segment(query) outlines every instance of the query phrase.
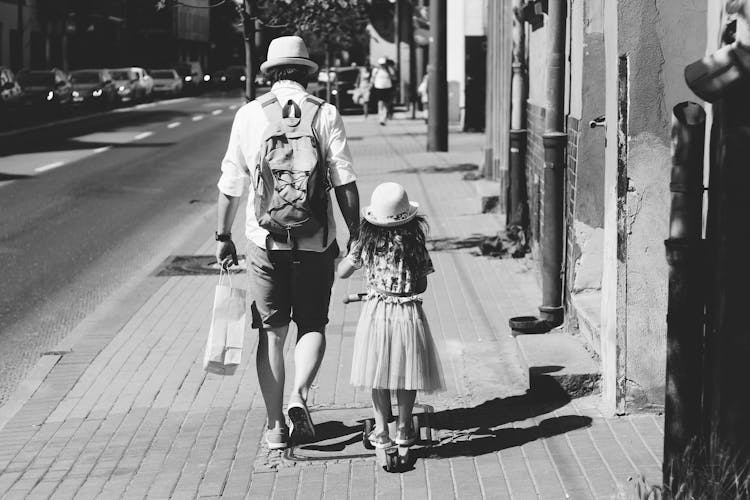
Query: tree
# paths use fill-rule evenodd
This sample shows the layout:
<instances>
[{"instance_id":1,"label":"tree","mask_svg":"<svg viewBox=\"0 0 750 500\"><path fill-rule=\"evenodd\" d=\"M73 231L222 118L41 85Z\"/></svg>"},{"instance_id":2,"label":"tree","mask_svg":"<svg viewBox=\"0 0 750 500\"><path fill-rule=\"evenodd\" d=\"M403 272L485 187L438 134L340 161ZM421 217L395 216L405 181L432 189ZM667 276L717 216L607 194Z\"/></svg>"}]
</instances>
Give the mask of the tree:
<instances>
[{"instance_id":1,"label":"tree","mask_svg":"<svg viewBox=\"0 0 750 500\"><path fill-rule=\"evenodd\" d=\"M299 35L306 41L313 57L320 54L328 59L337 52L369 44L369 36L366 28L369 20L365 0L260 0L259 5L260 14L264 25L273 25L279 27L281 35Z\"/></svg>"}]
</instances>

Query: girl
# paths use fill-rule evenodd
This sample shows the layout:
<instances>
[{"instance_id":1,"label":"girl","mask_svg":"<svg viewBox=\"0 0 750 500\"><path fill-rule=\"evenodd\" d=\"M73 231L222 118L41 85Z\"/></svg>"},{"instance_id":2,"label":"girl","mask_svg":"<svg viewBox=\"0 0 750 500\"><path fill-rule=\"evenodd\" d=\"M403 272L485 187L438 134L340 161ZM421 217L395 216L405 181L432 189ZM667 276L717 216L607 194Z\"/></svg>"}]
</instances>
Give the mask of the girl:
<instances>
[{"instance_id":1,"label":"girl","mask_svg":"<svg viewBox=\"0 0 750 500\"><path fill-rule=\"evenodd\" d=\"M364 266L368 288L356 332L351 375L351 382L354 386L371 389L375 416L375 428L368 438L376 448L387 448L396 444L408 447L416 441L416 431L412 425L412 412L417 390L427 393L445 390L439 358L418 295L426 290L428 274L434 271L425 243L426 222L422 216L417 215L418 203L410 202L403 186L390 182L378 185L372 194L370 206L364 209L359 238L352 246L350 253L340 263L338 273L341 278L347 278L357 269ZM394 441L389 434L388 422L392 420L391 405L391 391L395 391L398 404L398 429Z\"/></svg>"}]
</instances>

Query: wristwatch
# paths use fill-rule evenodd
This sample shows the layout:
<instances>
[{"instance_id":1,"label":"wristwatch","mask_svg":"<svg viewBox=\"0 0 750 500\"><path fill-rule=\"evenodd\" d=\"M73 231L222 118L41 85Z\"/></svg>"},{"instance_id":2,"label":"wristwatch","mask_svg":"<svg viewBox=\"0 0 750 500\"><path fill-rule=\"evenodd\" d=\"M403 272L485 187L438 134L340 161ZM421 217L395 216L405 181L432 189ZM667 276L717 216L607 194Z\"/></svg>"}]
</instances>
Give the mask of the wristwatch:
<instances>
[{"instance_id":1,"label":"wristwatch","mask_svg":"<svg viewBox=\"0 0 750 500\"><path fill-rule=\"evenodd\" d=\"M219 231L215 232L215 240L219 242L224 242L231 241L231 233L219 233L217 232Z\"/></svg>"}]
</instances>

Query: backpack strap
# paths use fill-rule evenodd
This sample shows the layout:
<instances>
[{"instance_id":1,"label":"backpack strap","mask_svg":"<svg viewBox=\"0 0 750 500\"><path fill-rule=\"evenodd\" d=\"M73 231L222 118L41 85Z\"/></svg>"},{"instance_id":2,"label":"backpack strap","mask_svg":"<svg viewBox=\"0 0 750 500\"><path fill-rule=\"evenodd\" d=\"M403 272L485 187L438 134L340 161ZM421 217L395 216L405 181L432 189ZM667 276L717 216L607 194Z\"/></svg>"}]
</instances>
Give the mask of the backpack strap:
<instances>
[{"instance_id":1,"label":"backpack strap","mask_svg":"<svg viewBox=\"0 0 750 500\"><path fill-rule=\"evenodd\" d=\"M313 124L325 101L312 95L307 95L302 102L302 117L304 126L308 127L315 140L320 168L324 169L323 181L325 184L323 192L326 199L331 185L329 173L323 146ZM323 227L322 244L325 249L328 238L328 212L326 206L323 213Z\"/></svg>"},{"instance_id":2,"label":"backpack strap","mask_svg":"<svg viewBox=\"0 0 750 500\"><path fill-rule=\"evenodd\" d=\"M282 117L282 109L276 96L271 92L269 92L259 97L255 100L261 105L269 124L280 124Z\"/></svg>"}]
</instances>

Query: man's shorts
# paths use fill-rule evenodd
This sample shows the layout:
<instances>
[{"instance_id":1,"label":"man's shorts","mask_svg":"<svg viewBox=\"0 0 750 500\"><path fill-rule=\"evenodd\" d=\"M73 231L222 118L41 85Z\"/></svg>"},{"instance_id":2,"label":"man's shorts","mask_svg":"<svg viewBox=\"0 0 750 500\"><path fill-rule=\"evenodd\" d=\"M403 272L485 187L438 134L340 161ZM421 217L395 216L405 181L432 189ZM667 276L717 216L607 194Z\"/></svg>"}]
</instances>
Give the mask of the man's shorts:
<instances>
[{"instance_id":1,"label":"man's shorts","mask_svg":"<svg viewBox=\"0 0 750 500\"><path fill-rule=\"evenodd\" d=\"M285 326L291 321L295 322L301 335L310 331L321 331L328 322L328 312L332 287L334 280L334 265L340 249L335 241L325 252L297 251L299 263L292 263L290 250L275 250L268 252L250 241L247 253L248 287L248 299L251 303L252 327L265 329Z\"/></svg>"}]
</instances>

